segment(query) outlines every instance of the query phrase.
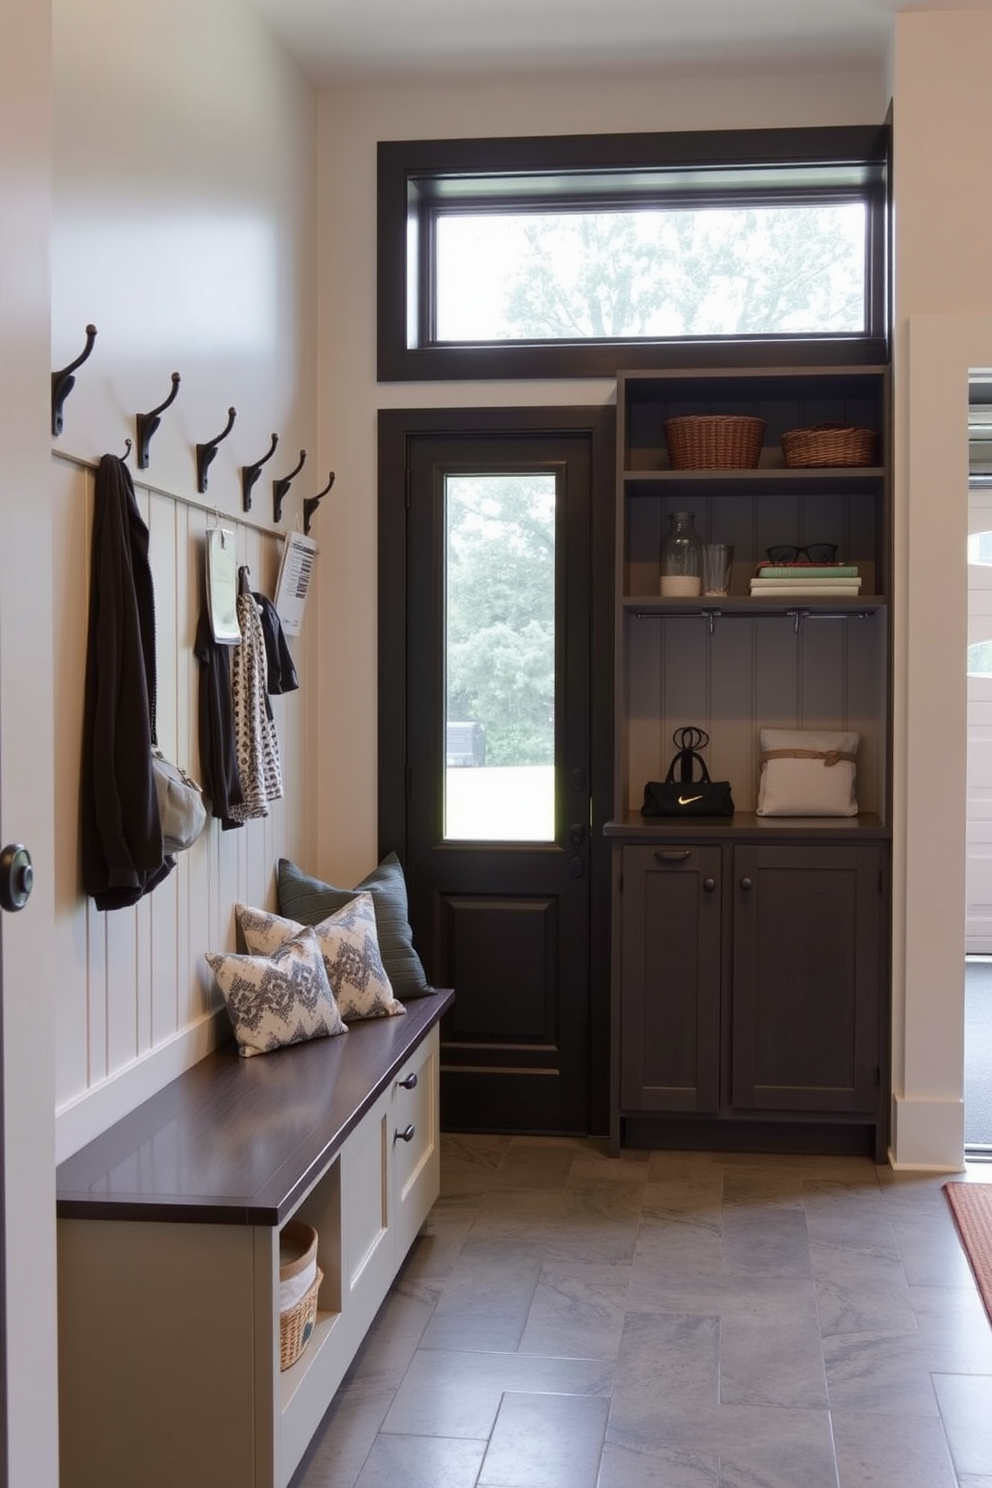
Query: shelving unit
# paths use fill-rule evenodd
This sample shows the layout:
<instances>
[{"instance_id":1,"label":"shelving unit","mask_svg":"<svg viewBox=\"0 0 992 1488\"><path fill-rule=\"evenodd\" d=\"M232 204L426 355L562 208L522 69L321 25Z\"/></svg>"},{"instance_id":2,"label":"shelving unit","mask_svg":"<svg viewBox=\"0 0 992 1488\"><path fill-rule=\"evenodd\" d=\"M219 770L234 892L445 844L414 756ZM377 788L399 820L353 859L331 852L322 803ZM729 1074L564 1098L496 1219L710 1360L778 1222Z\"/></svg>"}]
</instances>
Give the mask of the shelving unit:
<instances>
[{"instance_id":1,"label":"shelving unit","mask_svg":"<svg viewBox=\"0 0 992 1488\"><path fill-rule=\"evenodd\" d=\"M606 829L614 850L613 1143L714 1140L757 1146L799 1143L880 1148L886 1130L887 1042L884 1037L890 804L890 583L889 373L885 366L625 372L618 377L615 666L616 730L614 810ZM758 818L756 813L761 727L855 729L859 735L856 818ZM731 780L736 809L733 819L688 822L641 818L644 784L663 777L674 751L673 732L688 723L707 729L710 777ZM666 418L699 414L754 414L768 421L759 466L748 470L672 470L663 437ZM730 542L736 551L730 593L726 598L660 598L660 549L670 513L691 510L703 541ZM863 586L859 596L749 596L748 581L770 546L834 542L840 561L858 564ZM880 464L870 467L794 469L786 467L779 440L786 431L828 422L877 429ZM839 1037L824 1040L819 1007L824 998L838 1011ZM790 945L787 957L772 944L775 934Z\"/></svg>"}]
</instances>

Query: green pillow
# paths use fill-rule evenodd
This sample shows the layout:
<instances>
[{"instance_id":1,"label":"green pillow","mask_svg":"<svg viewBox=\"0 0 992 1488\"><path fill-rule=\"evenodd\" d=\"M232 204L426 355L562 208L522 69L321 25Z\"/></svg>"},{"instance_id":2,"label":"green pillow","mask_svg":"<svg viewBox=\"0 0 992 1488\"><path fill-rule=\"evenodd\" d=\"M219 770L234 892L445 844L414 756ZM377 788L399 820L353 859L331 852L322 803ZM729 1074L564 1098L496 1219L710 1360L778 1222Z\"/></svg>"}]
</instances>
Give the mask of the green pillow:
<instances>
[{"instance_id":1,"label":"green pillow","mask_svg":"<svg viewBox=\"0 0 992 1488\"><path fill-rule=\"evenodd\" d=\"M277 887L281 914L305 925L316 925L347 904L359 893L368 891L372 896L381 958L396 997L403 1001L435 993L435 989L429 986L422 963L413 945L408 916L408 898L403 870L396 853L390 853L361 883L350 889L335 887L306 874L295 864L283 858L278 862Z\"/></svg>"}]
</instances>

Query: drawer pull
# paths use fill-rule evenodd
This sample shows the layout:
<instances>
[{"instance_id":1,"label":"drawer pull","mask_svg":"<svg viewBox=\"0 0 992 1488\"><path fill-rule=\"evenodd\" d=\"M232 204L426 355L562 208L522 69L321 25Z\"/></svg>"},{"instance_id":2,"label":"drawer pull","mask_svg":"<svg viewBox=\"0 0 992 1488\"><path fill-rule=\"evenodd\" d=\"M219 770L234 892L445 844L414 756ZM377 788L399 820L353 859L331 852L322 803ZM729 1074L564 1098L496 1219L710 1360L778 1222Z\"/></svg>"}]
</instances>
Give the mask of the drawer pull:
<instances>
[{"instance_id":1,"label":"drawer pull","mask_svg":"<svg viewBox=\"0 0 992 1488\"><path fill-rule=\"evenodd\" d=\"M656 860L660 862L668 862L683 861L687 859L691 856L691 850L679 850L665 849L663 850L656 850L655 855Z\"/></svg>"},{"instance_id":2,"label":"drawer pull","mask_svg":"<svg viewBox=\"0 0 992 1488\"><path fill-rule=\"evenodd\" d=\"M748 877L742 877L740 881L740 888L745 891L750 891L752 888L752 880Z\"/></svg>"},{"instance_id":3,"label":"drawer pull","mask_svg":"<svg viewBox=\"0 0 992 1488\"><path fill-rule=\"evenodd\" d=\"M703 888L708 893L714 892L716 885L715 879L711 877L707 877L703 882Z\"/></svg>"},{"instance_id":4,"label":"drawer pull","mask_svg":"<svg viewBox=\"0 0 992 1488\"><path fill-rule=\"evenodd\" d=\"M415 1135L415 1126L409 1123L405 1128L396 1130L394 1138L406 1142L412 1141Z\"/></svg>"},{"instance_id":5,"label":"drawer pull","mask_svg":"<svg viewBox=\"0 0 992 1488\"><path fill-rule=\"evenodd\" d=\"M397 1082L400 1087L408 1090L416 1088L418 1081L418 1076L416 1072L412 1072L403 1079Z\"/></svg>"}]
</instances>

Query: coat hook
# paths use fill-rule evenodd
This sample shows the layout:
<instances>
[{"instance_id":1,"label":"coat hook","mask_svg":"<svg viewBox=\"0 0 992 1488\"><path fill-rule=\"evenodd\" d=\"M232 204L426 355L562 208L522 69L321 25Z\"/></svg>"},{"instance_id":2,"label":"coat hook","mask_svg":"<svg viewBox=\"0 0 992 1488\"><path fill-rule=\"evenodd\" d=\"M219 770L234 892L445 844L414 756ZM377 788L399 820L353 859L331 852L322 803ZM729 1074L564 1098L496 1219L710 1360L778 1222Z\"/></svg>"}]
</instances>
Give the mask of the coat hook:
<instances>
[{"instance_id":1,"label":"coat hook","mask_svg":"<svg viewBox=\"0 0 992 1488\"><path fill-rule=\"evenodd\" d=\"M242 467L242 484L243 510L247 512L251 507L251 491L260 474L261 468L273 455L278 443L278 434L272 433L269 451L259 461L251 465Z\"/></svg>"},{"instance_id":2,"label":"coat hook","mask_svg":"<svg viewBox=\"0 0 992 1488\"><path fill-rule=\"evenodd\" d=\"M332 471L327 484L320 493L311 498L306 498L303 503L304 523L304 535L310 535L311 520L321 500L330 490L334 483L335 475Z\"/></svg>"},{"instance_id":3,"label":"coat hook","mask_svg":"<svg viewBox=\"0 0 992 1488\"><path fill-rule=\"evenodd\" d=\"M125 453L122 458L124 462L129 458L132 451L132 442L131 438L127 437L125 439Z\"/></svg>"},{"instance_id":4,"label":"coat hook","mask_svg":"<svg viewBox=\"0 0 992 1488\"><path fill-rule=\"evenodd\" d=\"M75 385L74 371L86 361L92 351L98 328L89 323L86 328L86 342L82 353L74 360L62 369L51 374L52 390L52 433L56 436L61 434L63 429L63 411L64 401Z\"/></svg>"},{"instance_id":5,"label":"coat hook","mask_svg":"<svg viewBox=\"0 0 992 1488\"><path fill-rule=\"evenodd\" d=\"M196 444L197 476L197 490L201 495L207 491L207 474L209 466L216 453L217 446L230 432L236 416L236 410L233 406L228 409L228 420L222 432L212 440Z\"/></svg>"},{"instance_id":6,"label":"coat hook","mask_svg":"<svg viewBox=\"0 0 992 1488\"><path fill-rule=\"evenodd\" d=\"M281 521L283 503L292 481L302 468L306 458L306 451L301 449L298 463L288 475L273 482L273 519L276 524Z\"/></svg>"},{"instance_id":7,"label":"coat hook","mask_svg":"<svg viewBox=\"0 0 992 1488\"><path fill-rule=\"evenodd\" d=\"M173 372L172 377L172 388L166 399L155 408L146 413L136 414L136 430L138 445L137 465L139 469L147 469L149 461L149 446L151 438L158 428L160 423L159 415L174 401L178 393L181 379L179 372Z\"/></svg>"}]
</instances>

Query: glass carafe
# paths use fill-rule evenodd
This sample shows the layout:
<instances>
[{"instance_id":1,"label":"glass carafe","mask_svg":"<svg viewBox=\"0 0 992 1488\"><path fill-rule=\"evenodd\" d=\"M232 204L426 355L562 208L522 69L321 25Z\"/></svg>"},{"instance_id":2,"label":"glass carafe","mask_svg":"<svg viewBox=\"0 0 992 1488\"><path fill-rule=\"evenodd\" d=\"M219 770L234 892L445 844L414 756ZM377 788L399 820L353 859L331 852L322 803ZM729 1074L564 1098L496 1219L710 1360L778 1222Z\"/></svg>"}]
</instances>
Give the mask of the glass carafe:
<instances>
[{"instance_id":1,"label":"glass carafe","mask_svg":"<svg viewBox=\"0 0 992 1488\"><path fill-rule=\"evenodd\" d=\"M669 515L669 529L662 542L660 556L660 594L666 597L693 597L701 594L702 542L696 531L694 513L674 512Z\"/></svg>"}]
</instances>

